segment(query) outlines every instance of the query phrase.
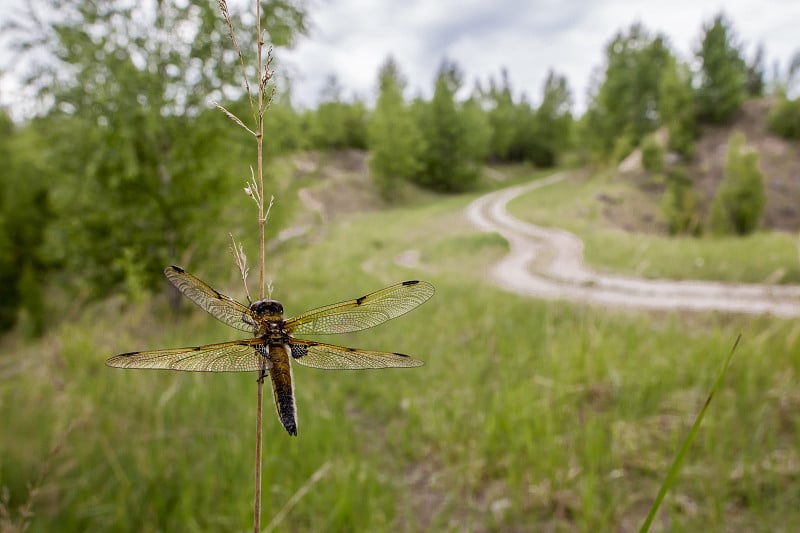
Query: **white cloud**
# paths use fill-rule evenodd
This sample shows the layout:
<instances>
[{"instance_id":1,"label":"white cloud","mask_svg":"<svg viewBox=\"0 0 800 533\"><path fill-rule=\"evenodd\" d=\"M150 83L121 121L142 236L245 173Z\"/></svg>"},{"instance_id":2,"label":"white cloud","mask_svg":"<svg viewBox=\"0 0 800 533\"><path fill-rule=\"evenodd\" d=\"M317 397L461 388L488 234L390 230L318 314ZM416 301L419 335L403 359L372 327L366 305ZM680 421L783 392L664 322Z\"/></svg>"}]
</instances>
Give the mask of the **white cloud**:
<instances>
[{"instance_id":1,"label":"white cloud","mask_svg":"<svg viewBox=\"0 0 800 533\"><path fill-rule=\"evenodd\" d=\"M395 56L409 80L412 92L430 93L436 69L444 57L457 61L467 76L467 84L471 86L476 78L485 81L490 75L497 78L503 66L509 70L512 86L519 92L523 91L536 101L549 68L566 75L579 104L583 103L592 70L603 63L603 46L619 31L640 20L650 31L665 33L677 53L687 60L699 40L702 24L723 10L732 21L734 28L751 53L759 42L764 42L769 62L779 59L783 65L800 44L797 40L797 25L800 21L800 3L781 0L735 0L723 2L700 2L696 0L679 0L672 2L652 2L632 0L583 1L534 0L469 1L443 0L435 2L416 0L405 2L349 0L312 4L311 18L315 22L311 35L303 39L295 50L283 53L284 62L302 76L294 84L295 100L308 105L314 103L326 74L334 71L347 89L369 97L374 96L378 66L389 53Z\"/></svg>"},{"instance_id":2,"label":"white cloud","mask_svg":"<svg viewBox=\"0 0 800 533\"><path fill-rule=\"evenodd\" d=\"M671 2L635 0L438 0L434 2L423 0L316 0L309 4L312 27L310 35L299 40L295 50L278 52L278 67L291 77L295 103L314 105L327 76L334 72L348 95L354 92L369 99L375 96L378 67L390 53L395 57L409 81L409 94L431 94L436 71L443 58L454 59L465 72L465 85L471 89L476 79L485 82L489 76L499 77L502 68L508 68L512 85L518 94L524 91L532 101L537 101L548 70L552 68L567 76L579 107L583 105L592 70L602 65L604 45L617 33L639 20L651 31L665 33L674 49L686 60L698 41L702 25L722 9L727 14L740 38L747 43L747 53L751 54L759 42L764 42L769 67L776 58L785 67L791 54L800 48L797 28L800 23L800 2L787 0L729 0L723 1L675 0ZM0 0L0 16L20 7L25 0ZM5 81L0 88L0 100L14 92Z\"/></svg>"}]
</instances>

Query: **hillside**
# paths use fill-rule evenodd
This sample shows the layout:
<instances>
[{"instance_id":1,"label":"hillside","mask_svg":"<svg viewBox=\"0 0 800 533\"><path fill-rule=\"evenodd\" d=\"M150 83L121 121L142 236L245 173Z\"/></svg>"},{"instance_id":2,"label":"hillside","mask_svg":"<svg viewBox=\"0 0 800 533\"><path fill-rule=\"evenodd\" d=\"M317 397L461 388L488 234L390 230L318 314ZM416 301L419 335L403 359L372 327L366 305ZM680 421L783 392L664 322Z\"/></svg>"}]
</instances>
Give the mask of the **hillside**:
<instances>
[{"instance_id":1,"label":"hillside","mask_svg":"<svg viewBox=\"0 0 800 533\"><path fill-rule=\"evenodd\" d=\"M696 190L700 196L700 210L705 217L714 194L723 178L728 140L734 132L741 131L746 137L747 146L758 151L760 155L759 165L765 176L767 187L767 201L762 226L767 229L786 231L800 231L800 146L767 131L767 119L771 104L770 98L748 100L732 123L724 126L704 126L696 145L696 158L687 166ZM626 230L663 233L667 230L664 224L657 223L658 203L664 188L661 180L654 180L641 170L641 157L638 150L620 164L620 178L632 181L655 203L650 206L639 206L631 214L629 202L621 202L616 206L612 204L605 209L607 218Z\"/></svg>"}]
</instances>

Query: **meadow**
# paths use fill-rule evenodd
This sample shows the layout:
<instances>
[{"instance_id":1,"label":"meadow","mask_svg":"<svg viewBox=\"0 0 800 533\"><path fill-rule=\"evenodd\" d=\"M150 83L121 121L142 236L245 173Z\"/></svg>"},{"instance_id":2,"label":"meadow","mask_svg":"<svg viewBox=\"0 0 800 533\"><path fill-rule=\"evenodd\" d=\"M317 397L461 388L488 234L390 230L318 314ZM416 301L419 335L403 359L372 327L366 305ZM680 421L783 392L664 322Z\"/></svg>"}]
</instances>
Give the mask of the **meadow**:
<instances>
[{"instance_id":1,"label":"meadow","mask_svg":"<svg viewBox=\"0 0 800 533\"><path fill-rule=\"evenodd\" d=\"M478 233L467 225L461 210L477 196L468 194L345 217L313 235L283 244L267 256L275 293L289 316L316 306L354 297L404 279L425 279L437 286L434 298L414 312L372 330L325 339L345 345L409 353L427 362L421 369L342 372L295 367L300 436L287 437L265 396L263 524L276 531L633 531L642 523L673 457L739 332L743 341L653 529L675 531L788 531L800 528L800 391L800 322L719 314L647 313L534 300L502 292L484 283L484 272L508 247L498 235ZM109 355L139 349L193 345L236 338L237 334L190 304L176 317L163 296L143 296L137 304L112 299L83 306L67 303L44 338L31 343L11 334L0 343L0 481L3 488L0 529L12 531L27 520L19 507L29 505L29 531L243 531L251 529L256 376L109 369L102 364ZM244 300L237 270L223 243L230 229L219 223L208 243L220 249L217 263L180 265L228 295ZM761 279L764 275L744 256L745 266L724 276ZM394 258L410 249L419 252L419 265L399 267ZM230 218L234 235L247 232L243 216ZM771 248L771 236L755 235L750 244ZM699 240L699 251L714 256L716 243ZM552 214L559 211L555 188L547 193ZM255 257L252 239L244 239L249 253ZM696 255L679 242L675 250Z\"/></svg>"}]
</instances>

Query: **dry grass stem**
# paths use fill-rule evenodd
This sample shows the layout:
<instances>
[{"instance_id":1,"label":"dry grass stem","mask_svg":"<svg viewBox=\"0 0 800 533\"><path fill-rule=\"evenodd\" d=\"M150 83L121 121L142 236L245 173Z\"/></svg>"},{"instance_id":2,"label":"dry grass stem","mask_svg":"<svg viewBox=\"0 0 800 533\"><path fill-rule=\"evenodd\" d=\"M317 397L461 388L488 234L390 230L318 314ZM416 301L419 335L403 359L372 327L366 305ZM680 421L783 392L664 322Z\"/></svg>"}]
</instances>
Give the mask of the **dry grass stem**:
<instances>
[{"instance_id":1,"label":"dry grass stem","mask_svg":"<svg viewBox=\"0 0 800 533\"><path fill-rule=\"evenodd\" d=\"M231 251L234 256L236 264L239 269L241 278L243 283L248 302L248 303L252 303L252 302L247 283L247 276L249 272L249 268L247 266L247 258L241 243L237 243L232 234L228 233L232 242Z\"/></svg>"},{"instance_id":2,"label":"dry grass stem","mask_svg":"<svg viewBox=\"0 0 800 533\"><path fill-rule=\"evenodd\" d=\"M274 203L275 198L272 194L266 212L261 220L264 224L266 224L268 220L269 215Z\"/></svg>"},{"instance_id":3,"label":"dry grass stem","mask_svg":"<svg viewBox=\"0 0 800 533\"><path fill-rule=\"evenodd\" d=\"M251 175L250 181L248 181L244 190L247 195L253 199L256 205L259 209L262 204L261 192L258 185L256 180L254 171L252 167L250 167Z\"/></svg>"},{"instance_id":4,"label":"dry grass stem","mask_svg":"<svg viewBox=\"0 0 800 533\"><path fill-rule=\"evenodd\" d=\"M278 513L273 518L267 526L264 532L269 532L274 531L276 527L280 524L291 509L308 493L312 486L325 476L331 465L331 461L326 461L323 465L318 468L284 505Z\"/></svg>"},{"instance_id":5,"label":"dry grass stem","mask_svg":"<svg viewBox=\"0 0 800 533\"><path fill-rule=\"evenodd\" d=\"M213 102L216 107L221 110L224 114L238 125L247 131L255 137L256 133L244 124L242 120L240 119L234 114L218 103L217 102Z\"/></svg>"},{"instance_id":6,"label":"dry grass stem","mask_svg":"<svg viewBox=\"0 0 800 533\"><path fill-rule=\"evenodd\" d=\"M247 77L245 60L241 49L235 36L234 26L228 8L226 0L219 0L218 3L223 18L228 28L228 35L238 55L247 94L251 109L251 113L255 116L253 97Z\"/></svg>"}]
</instances>

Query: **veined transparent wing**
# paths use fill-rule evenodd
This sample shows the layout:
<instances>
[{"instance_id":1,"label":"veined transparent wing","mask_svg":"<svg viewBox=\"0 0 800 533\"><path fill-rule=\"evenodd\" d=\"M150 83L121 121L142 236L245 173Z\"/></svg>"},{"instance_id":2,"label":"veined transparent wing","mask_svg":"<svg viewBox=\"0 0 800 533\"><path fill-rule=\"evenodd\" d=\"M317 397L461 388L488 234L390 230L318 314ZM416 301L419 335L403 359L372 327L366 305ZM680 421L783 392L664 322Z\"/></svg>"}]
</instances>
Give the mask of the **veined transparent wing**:
<instances>
[{"instance_id":1,"label":"veined transparent wing","mask_svg":"<svg viewBox=\"0 0 800 533\"><path fill-rule=\"evenodd\" d=\"M424 362L404 354L357 349L298 339L291 339L290 345L293 361L305 366L323 369L368 369L414 367L423 366Z\"/></svg>"},{"instance_id":2,"label":"veined transparent wing","mask_svg":"<svg viewBox=\"0 0 800 533\"><path fill-rule=\"evenodd\" d=\"M403 282L355 299L330 305L312 310L287 320L285 327L290 334L333 334L357 331L372 327L407 313L426 301L434 294L435 290L431 284L423 281L412 280Z\"/></svg>"},{"instance_id":3,"label":"veined transparent wing","mask_svg":"<svg viewBox=\"0 0 800 533\"><path fill-rule=\"evenodd\" d=\"M232 327L253 334L256 320L251 310L238 302L214 289L198 278L186 272L182 268L175 266L166 267L164 272L166 277L178 290L204 310L222 322Z\"/></svg>"},{"instance_id":4,"label":"veined transparent wing","mask_svg":"<svg viewBox=\"0 0 800 533\"><path fill-rule=\"evenodd\" d=\"M263 341L258 338L207 345L203 346L124 353L110 358L106 361L106 366L122 368L161 369L188 371L226 372L235 371L252 371L261 370L266 361L257 350L259 346L264 346Z\"/></svg>"}]
</instances>

